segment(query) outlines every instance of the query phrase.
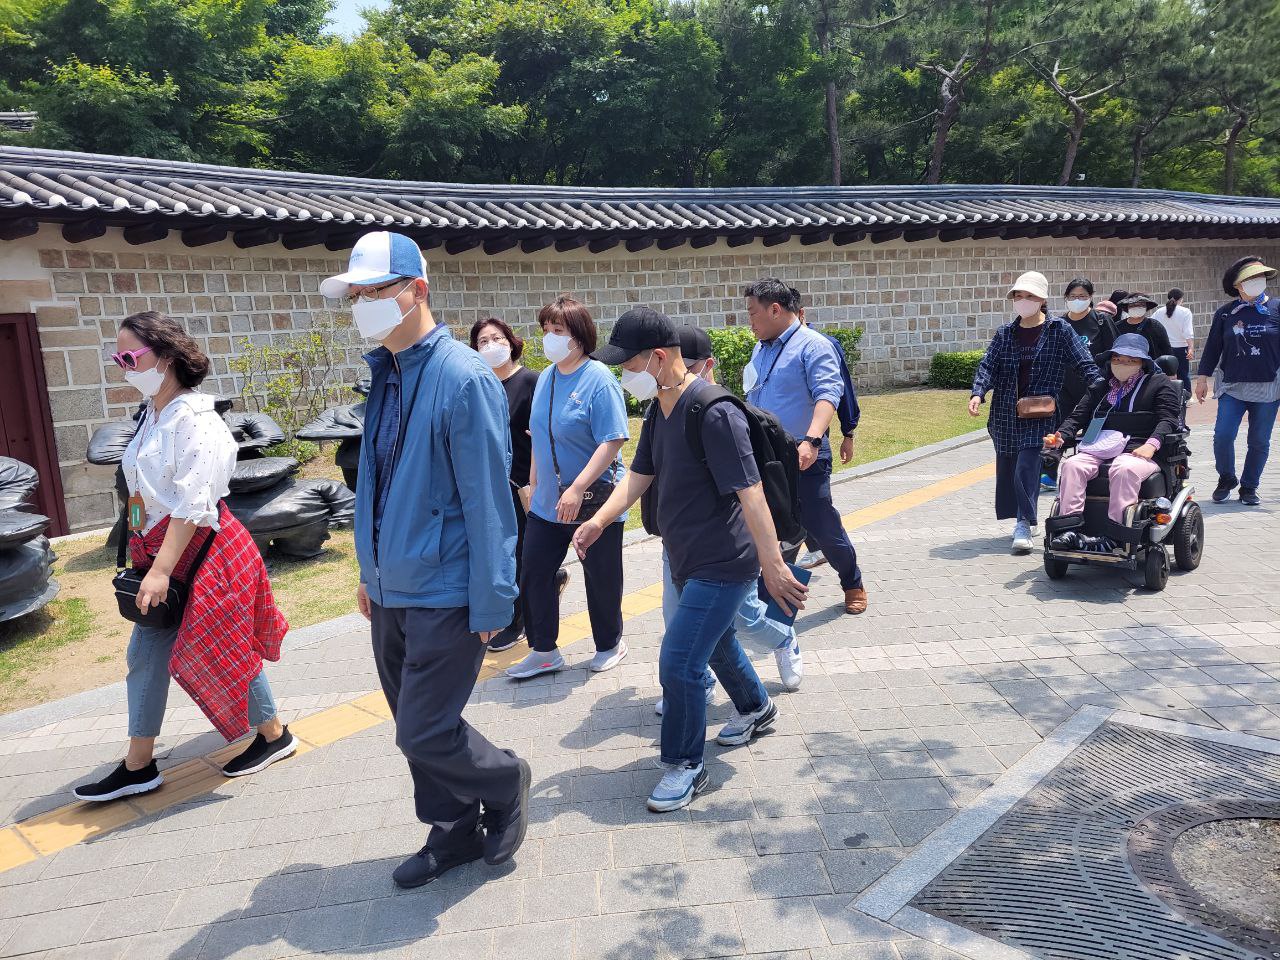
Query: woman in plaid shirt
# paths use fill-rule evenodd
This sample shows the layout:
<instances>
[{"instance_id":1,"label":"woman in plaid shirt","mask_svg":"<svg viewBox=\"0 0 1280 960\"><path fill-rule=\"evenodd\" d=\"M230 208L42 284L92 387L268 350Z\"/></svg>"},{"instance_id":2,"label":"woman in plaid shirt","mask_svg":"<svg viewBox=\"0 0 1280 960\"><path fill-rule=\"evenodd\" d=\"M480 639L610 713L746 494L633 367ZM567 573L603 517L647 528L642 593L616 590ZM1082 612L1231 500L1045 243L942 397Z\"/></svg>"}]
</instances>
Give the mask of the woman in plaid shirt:
<instances>
[{"instance_id":1,"label":"woman in plaid shirt","mask_svg":"<svg viewBox=\"0 0 1280 960\"><path fill-rule=\"evenodd\" d=\"M1086 345L1063 319L1048 317L1045 310L1048 294L1047 278L1037 272L1023 273L1006 294L1017 316L1012 322L998 329L979 365L972 387L969 411L976 418L989 391L995 394L987 427L996 449L996 518L1016 520L1011 544L1015 553L1026 553L1032 549L1032 529L1036 526L1041 456L1044 435L1051 433L1055 419L1053 399L1060 391L1068 368L1074 368L1090 386L1101 377ZM1048 398L1044 415L1019 417L1016 406L1021 398Z\"/></svg>"}]
</instances>

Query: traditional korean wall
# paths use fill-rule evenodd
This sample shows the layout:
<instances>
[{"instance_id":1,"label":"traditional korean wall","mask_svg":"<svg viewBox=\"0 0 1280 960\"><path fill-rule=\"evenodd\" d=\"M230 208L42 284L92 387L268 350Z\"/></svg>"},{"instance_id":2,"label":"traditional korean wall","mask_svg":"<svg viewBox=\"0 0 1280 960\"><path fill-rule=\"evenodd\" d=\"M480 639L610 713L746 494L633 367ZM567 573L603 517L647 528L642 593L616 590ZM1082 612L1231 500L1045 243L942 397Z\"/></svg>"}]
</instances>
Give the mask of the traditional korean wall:
<instances>
[{"instance_id":1,"label":"traditional korean wall","mask_svg":"<svg viewBox=\"0 0 1280 960\"><path fill-rule=\"evenodd\" d=\"M1025 269L1046 273L1055 298L1069 277L1089 275L1103 297L1114 287L1145 290L1160 299L1170 286L1182 286L1198 323L1203 324L1222 297L1219 278L1224 265L1247 252L1280 261L1280 244L1219 241L1079 240L1047 240L832 244L727 247L722 241L708 248L627 254L621 247L594 257L583 250L566 253L449 256L438 249L427 254L435 313L460 335L478 318L494 315L529 333L539 307L562 291L578 296L606 323L637 302L652 306L679 320L712 327L746 323L740 289L755 279L776 274L802 291L812 322L864 329L862 361L853 376L864 389L923 382L934 351L982 348L997 325L1009 317L1002 297L1010 282ZM214 360L207 390L233 396L240 390L226 363L244 337L255 342L286 338L320 324L338 324L347 344L348 380L358 376L362 348L317 292L320 278L344 269L346 257L318 247L291 252L278 245L241 250L229 242L189 250L177 239L130 247L116 230L86 245L67 244L56 227L45 224L37 235L0 244L0 312L36 313L71 529L108 525L116 514L111 469L89 466L83 457L92 429L131 410L137 399L107 356L120 319L148 308L180 318Z\"/></svg>"}]
</instances>

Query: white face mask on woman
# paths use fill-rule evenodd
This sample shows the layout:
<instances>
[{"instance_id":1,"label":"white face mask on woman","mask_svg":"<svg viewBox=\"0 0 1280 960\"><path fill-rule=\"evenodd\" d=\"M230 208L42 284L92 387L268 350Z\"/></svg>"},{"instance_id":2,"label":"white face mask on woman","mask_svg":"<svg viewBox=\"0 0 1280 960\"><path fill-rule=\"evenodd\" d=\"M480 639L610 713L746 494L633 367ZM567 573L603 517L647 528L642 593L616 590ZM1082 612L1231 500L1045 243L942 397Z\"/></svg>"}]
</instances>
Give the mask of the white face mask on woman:
<instances>
[{"instance_id":1,"label":"white face mask on woman","mask_svg":"<svg viewBox=\"0 0 1280 960\"><path fill-rule=\"evenodd\" d=\"M572 352L572 338L568 336L554 333L546 333L543 338L543 354L551 363L558 363L568 358Z\"/></svg>"},{"instance_id":2,"label":"white face mask on woman","mask_svg":"<svg viewBox=\"0 0 1280 960\"><path fill-rule=\"evenodd\" d=\"M166 370L161 370L158 365L146 371L130 370L125 371L124 376L127 382L138 391L144 398L149 399L155 396L164 385Z\"/></svg>"},{"instance_id":3,"label":"white face mask on woman","mask_svg":"<svg viewBox=\"0 0 1280 960\"><path fill-rule=\"evenodd\" d=\"M1087 299L1072 299L1067 301L1067 305L1070 312L1080 313L1090 308L1090 301Z\"/></svg>"},{"instance_id":4,"label":"white face mask on woman","mask_svg":"<svg viewBox=\"0 0 1280 960\"><path fill-rule=\"evenodd\" d=\"M1262 277L1258 277L1246 281L1239 286L1246 301L1254 301L1265 291L1267 283L1266 278Z\"/></svg>"},{"instance_id":5,"label":"white face mask on woman","mask_svg":"<svg viewBox=\"0 0 1280 960\"><path fill-rule=\"evenodd\" d=\"M1137 319L1144 318L1147 313L1147 308L1143 306L1134 306L1128 308L1126 312L1129 319Z\"/></svg>"},{"instance_id":6,"label":"white face mask on woman","mask_svg":"<svg viewBox=\"0 0 1280 960\"><path fill-rule=\"evenodd\" d=\"M501 367L511 358L511 348L507 344L493 342L479 348L478 352L490 367L495 369Z\"/></svg>"},{"instance_id":7,"label":"white face mask on woman","mask_svg":"<svg viewBox=\"0 0 1280 960\"><path fill-rule=\"evenodd\" d=\"M1013 308L1020 318L1026 319L1031 317L1040 312L1041 306L1039 302L1029 299L1013 300Z\"/></svg>"}]
</instances>

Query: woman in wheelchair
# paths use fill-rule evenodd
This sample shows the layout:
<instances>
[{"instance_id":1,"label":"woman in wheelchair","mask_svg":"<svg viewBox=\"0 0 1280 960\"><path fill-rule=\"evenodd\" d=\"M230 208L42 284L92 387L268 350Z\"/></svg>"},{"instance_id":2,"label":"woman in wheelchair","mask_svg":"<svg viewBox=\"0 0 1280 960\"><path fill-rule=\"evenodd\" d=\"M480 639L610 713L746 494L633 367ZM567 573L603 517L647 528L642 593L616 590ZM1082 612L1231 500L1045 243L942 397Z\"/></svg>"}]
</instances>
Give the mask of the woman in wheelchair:
<instances>
[{"instance_id":1,"label":"woman in wheelchair","mask_svg":"<svg viewBox=\"0 0 1280 960\"><path fill-rule=\"evenodd\" d=\"M1046 445L1054 449L1073 442L1082 431L1075 455L1063 460L1059 472L1059 517L1084 514L1087 484L1098 474L1104 463L1108 463L1109 517L1116 524L1124 524L1126 509L1137 502L1143 482L1161 468L1155 460L1164 438L1179 432L1182 409L1181 385L1158 370L1149 353L1147 339L1139 334L1120 334L1111 349L1098 355L1098 363L1109 363L1111 376L1088 391L1055 433L1045 438ZM1068 530L1054 536L1050 545L1057 550L1109 552L1117 547L1110 538Z\"/></svg>"}]
</instances>

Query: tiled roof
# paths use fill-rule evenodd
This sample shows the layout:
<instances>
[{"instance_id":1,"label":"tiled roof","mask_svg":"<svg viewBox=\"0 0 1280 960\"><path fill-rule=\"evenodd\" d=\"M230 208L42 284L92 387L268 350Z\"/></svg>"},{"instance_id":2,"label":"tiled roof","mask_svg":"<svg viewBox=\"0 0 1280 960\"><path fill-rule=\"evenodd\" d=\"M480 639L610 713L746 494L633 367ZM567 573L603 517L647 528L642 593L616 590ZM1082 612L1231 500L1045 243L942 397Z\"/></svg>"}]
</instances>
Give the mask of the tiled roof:
<instances>
[{"instance_id":1,"label":"tiled roof","mask_svg":"<svg viewBox=\"0 0 1280 960\"><path fill-rule=\"evenodd\" d=\"M20 132L28 132L34 129L37 118L37 113L26 111L0 111L0 127Z\"/></svg>"},{"instance_id":2,"label":"tiled roof","mask_svg":"<svg viewBox=\"0 0 1280 960\"><path fill-rule=\"evenodd\" d=\"M994 185L978 186L774 187L694 189L604 188L454 184L374 180L0 146L0 239L29 234L39 220L61 222L70 241L100 237L108 226L121 226L130 242L146 243L179 229L186 244L196 246L230 237L244 247L280 240L293 249L321 243L342 250L368 229L396 229L413 235L425 248L443 244L452 254L478 246L494 254L521 244L526 252L550 246L603 250L623 242L631 250L708 244L721 237L736 245L761 237L767 245L797 238L804 242L939 238L1058 236L1233 237L1280 237L1280 200L1131 189Z\"/></svg>"}]
</instances>

